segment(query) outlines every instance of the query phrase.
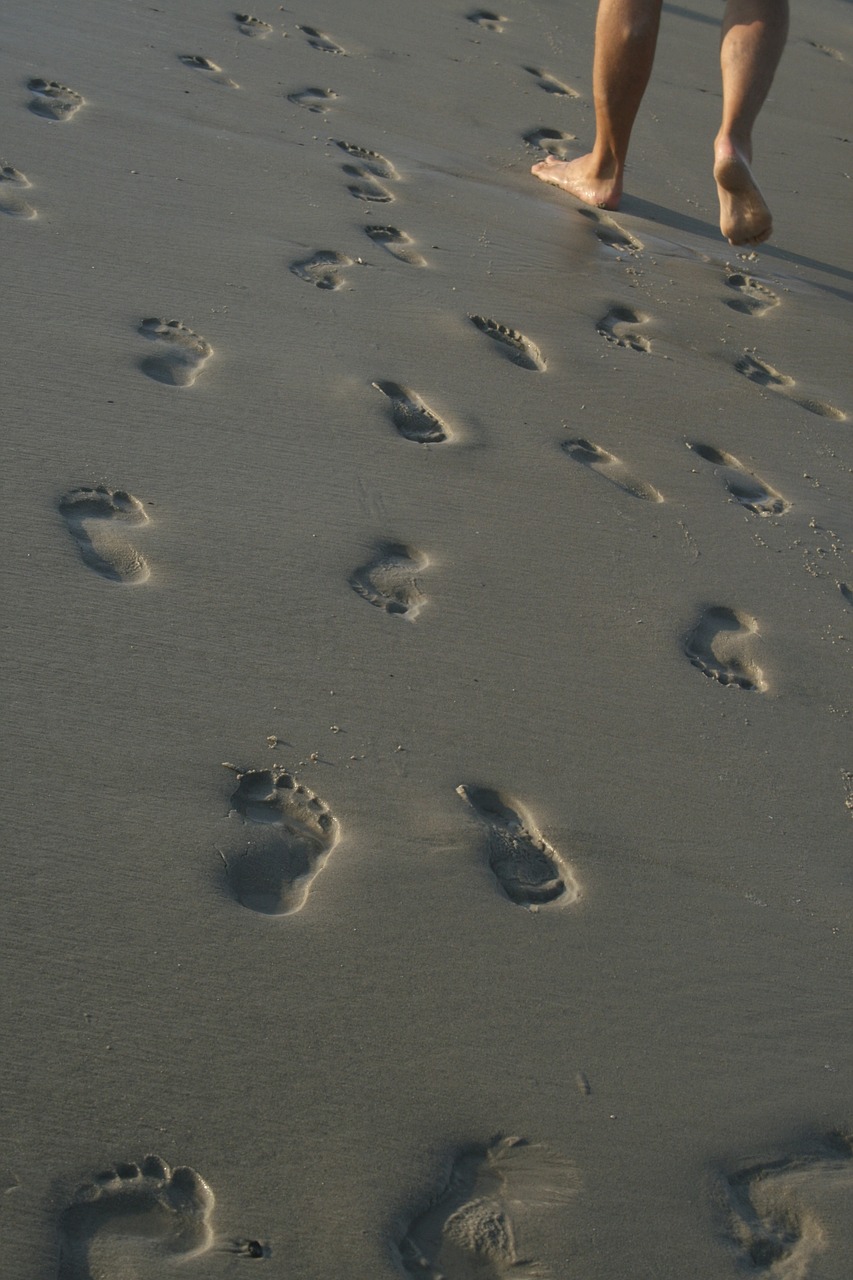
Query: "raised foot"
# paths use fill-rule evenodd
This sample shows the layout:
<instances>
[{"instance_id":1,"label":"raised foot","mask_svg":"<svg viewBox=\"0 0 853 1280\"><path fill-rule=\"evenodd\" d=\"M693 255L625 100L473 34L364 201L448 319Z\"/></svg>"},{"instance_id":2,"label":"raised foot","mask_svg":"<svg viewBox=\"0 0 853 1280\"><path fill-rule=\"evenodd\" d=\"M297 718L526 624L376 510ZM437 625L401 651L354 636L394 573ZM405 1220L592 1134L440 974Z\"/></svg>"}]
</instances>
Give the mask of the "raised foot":
<instances>
[{"instance_id":1,"label":"raised foot","mask_svg":"<svg viewBox=\"0 0 853 1280\"><path fill-rule=\"evenodd\" d=\"M594 172L590 155L582 156L570 161L561 160L549 154L545 159L533 165L531 169L532 174L541 180L562 189L588 205L613 211L618 208L622 192L622 182L615 178L603 178Z\"/></svg>"},{"instance_id":2,"label":"raised foot","mask_svg":"<svg viewBox=\"0 0 853 1280\"><path fill-rule=\"evenodd\" d=\"M722 235L733 245L761 243L768 239L772 231L772 215L754 179L748 163L742 156L736 153L718 155L714 168L714 176L717 187L720 206L720 227Z\"/></svg>"}]
</instances>

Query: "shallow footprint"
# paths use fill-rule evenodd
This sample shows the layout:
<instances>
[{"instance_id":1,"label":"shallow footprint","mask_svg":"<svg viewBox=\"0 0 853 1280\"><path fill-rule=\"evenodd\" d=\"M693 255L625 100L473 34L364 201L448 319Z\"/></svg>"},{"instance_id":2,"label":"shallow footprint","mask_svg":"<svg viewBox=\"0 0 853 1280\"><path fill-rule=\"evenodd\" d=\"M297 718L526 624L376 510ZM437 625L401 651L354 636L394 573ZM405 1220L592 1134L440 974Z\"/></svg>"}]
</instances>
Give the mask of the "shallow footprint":
<instances>
[{"instance_id":1,"label":"shallow footprint","mask_svg":"<svg viewBox=\"0 0 853 1280\"><path fill-rule=\"evenodd\" d=\"M406 439L421 444L444 442L450 437L450 430L444 423L421 399L416 393L401 385L388 381L378 381L371 384L390 400L390 412L392 420L399 433Z\"/></svg>"},{"instance_id":2,"label":"shallow footprint","mask_svg":"<svg viewBox=\"0 0 853 1280\"><path fill-rule=\"evenodd\" d=\"M341 269L352 265L352 259L340 252L329 250L319 250L307 260L291 263L290 271L318 288L332 290L340 288L344 283L341 274Z\"/></svg>"},{"instance_id":3,"label":"shallow footprint","mask_svg":"<svg viewBox=\"0 0 853 1280\"><path fill-rule=\"evenodd\" d=\"M365 234L375 243L379 244L397 259L410 265L421 267L427 266L426 259L412 247L414 243L411 237L407 234L392 226L374 226L365 226Z\"/></svg>"},{"instance_id":4,"label":"shallow footprint","mask_svg":"<svg viewBox=\"0 0 853 1280\"><path fill-rule=\"evenodd\" d=\"M500 1280L505 1276L518 1280L531 1280L549 1273L534 1259L519 1258L515 1222L567 1204L578 1190L577 1173L569 1163L546 1148L516 1137L510 1137L467 1147L456 1154L444 1185L430 1199L430 1205L413 1220L397 1248L404 1271L418 1280Z\"/></svg>"},{"instance_id":5,"label":"shallow footprint","mask_svg":"<svg viewBox=\"0 0 853 1280\"><path fill-rule=\"evenodd\" d=\"M288 772L275 766L262 770L235 771L238 784L231 798L231 809L258 830L243 852L233 857L227 867L228 880L237 899L243 906L262 914L280 916L297 912L304 906L312 883L325 864L338 839L338 824L322 801Z\"/></svg>"},{"instance_id":6,"label":"shallow footprint","mask_svg":"<svg viewBox=\"0 0 853 1280\"><path fill-rule=\"evenodd\" d=\"M507 22L507 18L490 11L482 10L476 10L466 15L467 20L472 23L498 33L503 32L503 24Z\"/></svg>"},{"instance_id":7,"label":"shallow footprint","mask_svg":"<svg viewBox=\"0 0 853 1280\"><path fill-rule=\"evenodd\" d=\"M651 343L649 339L637 331L635 326L648 322L649 316L638 313L627 307L615 306L597 323L596 330L611 344L641 352L647 353L651 352Z\"/></svg>"},{"instance_id":8,"label":"shallow footprint","mask_svg":"<svg viewBox=\"0 0 853 1280\"><path fill-rule=\"evenodd\" d=\"M753 277L739 273L733 273L727 276L726 285L737 292L737 297L726 300L726 305L732 309L745 314L756 316L763 314L779 304L779 298L772 290Z\"/></svg>"},{"instance_id":9,"label":"shallow footprint","mask_svg":"<svg viewBox=\"0 0 853 1280\"><path fill-rule=\"evenodd\" d=\"M332 38L311 26L297 24L298 29L303 32L310 46L319 51L341 55L345 55L345 50L335 42Z\"/></svg>"},{"instance_id":10,"label":"shallow footprint","mask_svg":"<svg viewBox=\"0 0 853 1280\"><path fill-rule=\"evenodd\" d=\"M248 36L258 38L266 38L273 30L272 26L266 22L258 18L248 14L242 13L235 13L234 16L236 22L241 33Z\"/></svg>"},{"instance_id":11,"label":"shallow footprint","mask_svg":"<svg viewBox=\"0 0 853 1280\"><path fill-rule=\"evenodd\" d=\"M709 445L690 442L689 447L703 459L712 465L723 469L721 478L730 494L747 509L760 516L780 515L789 510L791 504L776 491L749 471L735 456Z\"/></svg>"},{"instance_id":12,"label":"shallow footprint","mask_svg":"<svg viewBox=\"0 0 853 1280\"><path fill-rule=\"evenodd\" d=\"M121 1163L79 1188L59 1219L60 1249L58 1280L94 1280L98 1277L137 1274L134 1262L145 1263L152 1268L162 1267L167 1259L194 1257L209 1248L212 1238L209 1222L214 1204L214 1194L196 1171L186 1166L172 1169L157 1156L148 1155L139 1164Z\"/></svg>"},{"instance_id":13,"label":"shallow footprint","mask_svg":"<svg viewBox=\"0 0 853 1280\"><path fill-rule=\"evenodd\" d=\"M420 589L417 576L429 563L426 556L407 545L394 542L385 542L378 545L370 562L355 571L349 579L351 587L370 603L390 614L415 619L427 599Z\"/></svg>"},{"instance_id":14,"label":"shallow footprint","mask_svg":"<svg viewBox=\"0 0 853 1280\"><path fill-rule=\"evenodd\" d=\"M336 101L339 95L333 90L314 87L308 87L302 90L291 93L287 95L289 101L314 113L322 113L328 110L332 102Z\"/></svg>"},{"instance_id":15,"label":"shallow footprint","mask_svg":"<svg viewBox=\"0 0 853 1280\"><path fill-rule=\"evenodd\" d=\"M562 442L561 447L573 460L595 471L619 488L637 498L659 503L664 501L662 495L651 485L644 481L636 479L629 474L621 460L599 446L583 438L576 438Z\"/></svg>"},{"instance_id":16,"label":"shallow footprint","mask_svg":"<svg viewBox=\"0 0 853 1280\"><path fill-rule=\"evenodd\" d=\"M164 344L160 354L144 358L140 363L140 369L153 379L172 386L192 386L203 366L212 354L212 349L209 343L179 321L148 318L140 322L139 331L146 338Z\"/></svg>"},{"instance_id":17,"label":"shallow footprint","mask_svg":"<svg viewBox=\"0 0 853 1280\"><path fill-rule=\"evenodd\" d=\"M580 895L580 889L571 870L563 859L546 841L516 803L497 791L487 788L461 785L455 789L486 825L490 868L507 897L516 904L528 908L562 899L561 905L576 902Z\"/></svg>"},{"instance_id":18,"label":"shallow footprint","mask_svg":"<svg viewBox=\"0 0 853 1280\"><path fill-rule=\"evenodd\" d=\"M540 372L546 370L546 362L537 346L521 333L495 321L479 315L473 315L468 317L476 327L499 345L508 359L522 368Z\"/></svg>"},{"instance_id":19,"label":"shallow footprint","mask_svg":"<svg viewBox=\"0 0 853 1280\"><path fill-rule=\"evenodd\" d=\"M201 55L182 54L177 57L185 65L193 69L206 73L210 79L217 83L234 88L238 88L237 83L229 78L218 65Z\"/></svg>"},{"instance_id":20,"label":"shallow footprint","mask_svg":"<svg viewBox=\"0 0 853 1280\"><path fill-rule=\"evenodd\" d=\"M144 557L128 544L120 531L123 526L148 524L148 517L141 502L125 491L114 491L102 486L77 488L60 498L59 510L77 544L84 562L108 580L128 585L144 583L150 577L150 570Z\"/></svg>"},{"instance_id":21,"label":"shallow footprint","mask_svg":"<svg viewBox=\"0 0 853 1280\"><path fill-rule=\"evenodd\" d=\"M607 216L591 209L584 209L579 208L576 213L594 222L595 226L595 234L601 243L619 253L627 253L636 254L642 251L644 247L642 242Z\"/></svg>"},{"instance_id":22,"label":"shallow footprint","mask_svg":"<svg viewBox=\"0 0 853 1280\"><path fill-rule=\"evenodd\" d=\"M24 174L10 165L0 162L0 212L12 217L31 219L36 216L36 210L20 195L21 191L30 187L30 183Z\"/></svg>"},{"instance_id":23,"label":"shallow footprint","mask_svg":"<svg viewBox=\"0 0 853 1280\"><path fill-rule=\"evenodd\" d=\"M772 366L745 352L734 364L735 369L749 380L757 385L786 395L791 401L807 411L819 416L838 421L846 420L846 414L831 404L808 397L802 397L792 394L791 390L796 384L796 380L788 375L782 374Z\"/></svg>"},{"instance_id":24,"label":"shallow footprint","mask_svg":"<svg viewBox=\"0 0 853 1280\"><path fill-rule=\"evenodd\" d=\"M348 190L355 198L370 202L387 203L393 200L391 193L376 180L364 167L345 163L342 167L344 173L359 180L348 185Z\"/></svg>"},{"instance_id":25,"label":"shallow footprint","mask_svg":"<svg viewBox=\"0 0 853 1280\"><path fill-rule=\"evenodd\" d=\"M768 688L762 671L749 652L749 639L759 631L756 620L743 613L724 607L711 607L706 610L684 642L684 651L690 662L707 676L728 687L734 687L749 691L763 692Z\"/></svg>"},{"instance_id":26,"label":"shallow footprint","mask_svg":"<svg viewBox=\"0 0 853 1280\"><path fill-rule=\"evenodd\" d=\"M523 135L523 140L530 145L561 160L567 160L572 153L572 147L568 145L577 141L576 136L554 128L541 127Z\"/></svg>"},{"instance_id":27,"label":"shallow footprint","mask_svg":"<svg viewBox=\"0 0 853 1280\"><path fill-rule=\"evenodd\" d=\"M348 142L334 139L335 145L345 152L353 160L358 161L359 170L387 180L397 180L399 175L392 163L379 153Z\"/></svg>"},{"instance_id":28,"label":"shallow footprint","mask_svg":"<svg viewBox=\"0 0 853 1280\"><path fill-rule=\"evenodd\" d=\"M54 81L46 81L40 78L33 78L28 81L27 88L35 95L29 104L29 108L33 113L50 120L62 122L70 119L84 103L82 96L68 87Z\"/></svg>"},{"instance_id":29,"label":"shallow footprint","mask_svg":"<svg viewBox=\"0 0 853 1280\"><path fill-rule=\"evenodd\" d=\"M549 93L559 96L565 96L576 98L580 96L576 91L558 80L550 74L531 66L527 66L523 69L536 78L540 88Z\"/></svg>"},{"instance_id":30,"label":"shallow footprint","mask_svg":"<svg viewBox=\"0 0 853 1280\"><path fill-rule=\"evenodd\" d=\"M728 1229L750 1270L772 1278L798 1280L811 1274L811 1265L817 1254L827 1254L842 1265L845 1251L849 1259L850 1239L831 1239L821 1218L821 1207L837 1207L836 1224L849 1220L850 1195L853 1190L853 1143L849 1134L833 1131L807 1153L747 1167L723 1178L722 1185Z\"/></svg>"}]
</instances>

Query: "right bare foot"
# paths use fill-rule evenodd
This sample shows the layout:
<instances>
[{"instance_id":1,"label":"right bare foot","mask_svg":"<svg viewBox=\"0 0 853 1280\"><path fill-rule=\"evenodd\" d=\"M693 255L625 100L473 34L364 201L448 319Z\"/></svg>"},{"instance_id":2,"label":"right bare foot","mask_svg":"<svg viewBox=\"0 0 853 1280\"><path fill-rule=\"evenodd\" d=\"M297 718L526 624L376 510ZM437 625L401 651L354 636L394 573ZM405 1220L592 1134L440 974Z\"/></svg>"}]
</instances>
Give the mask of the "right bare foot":
<instances>
[{"instance_id":1,"label":"right bare foot","mask_svg":"<svg viewBox=\"0 0 853 1280\"><path fill-rule=\"evenodd\" d=\"M718 140L715 149L714 177L717 185L720 208L720 226L723 236L733 245L762 243L768 239L772 231L772 215L754 179L747 158L731 144Z\"/></svg>"},{"instance_id":2,"label":"right bare foot","mask_svg":"<svg viewBox=\"0 0 853 1280\"><path fill-rule=\"evenodd\" d=\"M622 192L621 178L604 178L599 175L592 161L592 155L586 155L571 161L562 161L549 154L544 160L533 165L531 172L541 180L564 189L583 202L598 208L613 210L618 208Z\"/></svg>"}]
</instances>

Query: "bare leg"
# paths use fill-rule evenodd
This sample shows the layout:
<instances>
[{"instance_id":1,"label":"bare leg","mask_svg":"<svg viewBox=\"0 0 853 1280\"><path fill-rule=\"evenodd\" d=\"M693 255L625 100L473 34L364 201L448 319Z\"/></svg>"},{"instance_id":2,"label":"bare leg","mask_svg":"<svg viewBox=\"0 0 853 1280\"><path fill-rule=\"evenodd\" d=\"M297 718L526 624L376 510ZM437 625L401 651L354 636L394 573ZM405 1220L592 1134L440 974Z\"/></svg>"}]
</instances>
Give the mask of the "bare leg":
<instances>
[{"instance_id":1,"label":"bare leg","mask_svg":"<svg viewBox=\"0 0 853 1280\"><path fill-rule=\"evenodd\" d=\"M596 120L596 138L591 152L572 161L560 161L551 156L533 166L532 173L544 181L560 186L584 202L600 208L617 209L622 192L624 169L632 128L652 70L659 27L662 0L600 0L596 26L593 83Z\"/></svg>"},{"instance_id":2,"label":"bare leg","mask_svg":"<svg viewBox=\"0 0 853 1280\"><path fill-rule=\"evenodd\" d=\"M751 173L753 127L772 83L786 41L788 29L788 0L728 0L723 21L721 45L721 65L723 89L723 119L714 144L715 159L714 172L720 203L720 225L722 233L732 244L757 244L767 239L772 232L772 216Z\"/></svg>"}]
</instances>

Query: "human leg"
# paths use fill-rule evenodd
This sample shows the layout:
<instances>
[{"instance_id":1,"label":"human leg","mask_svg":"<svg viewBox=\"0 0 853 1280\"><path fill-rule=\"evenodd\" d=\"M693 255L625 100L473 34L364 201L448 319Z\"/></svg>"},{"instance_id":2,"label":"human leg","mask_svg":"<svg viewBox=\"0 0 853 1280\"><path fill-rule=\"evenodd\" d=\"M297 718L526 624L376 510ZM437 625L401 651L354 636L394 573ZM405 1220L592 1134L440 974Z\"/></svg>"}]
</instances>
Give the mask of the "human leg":
<instances>
[{"instance_id":1,"label":"human leg","mask_svg":"<svg viewBox=\"0 0 853 1280\"><path fill-rule=\"evenodd\" d=\"M567 162L550 156L532 167L533 174L545 181L562 187L586 203L606 209L617 209L622 192L624 169L632 128L652 70L657 40L662 0L600 0L596 25L593 82L596 123L596 137L591 153Z\"/></svg>"},{"instance_id":2,"label":"human leg","mask_svg":"<svg viewBox=\"0 0 853 1280\"><path fill-rule=\"evenodd\" d=\"M722 233L732 244L756 244L768 239L772 229L772 216L752 174L752 130L769 91L786 42L788 27L788 0L727 0L721 35L721 66L723 89L723 117L714 145L714 172L720 204L720 225Z\"/></svg>"}]
</instances>

